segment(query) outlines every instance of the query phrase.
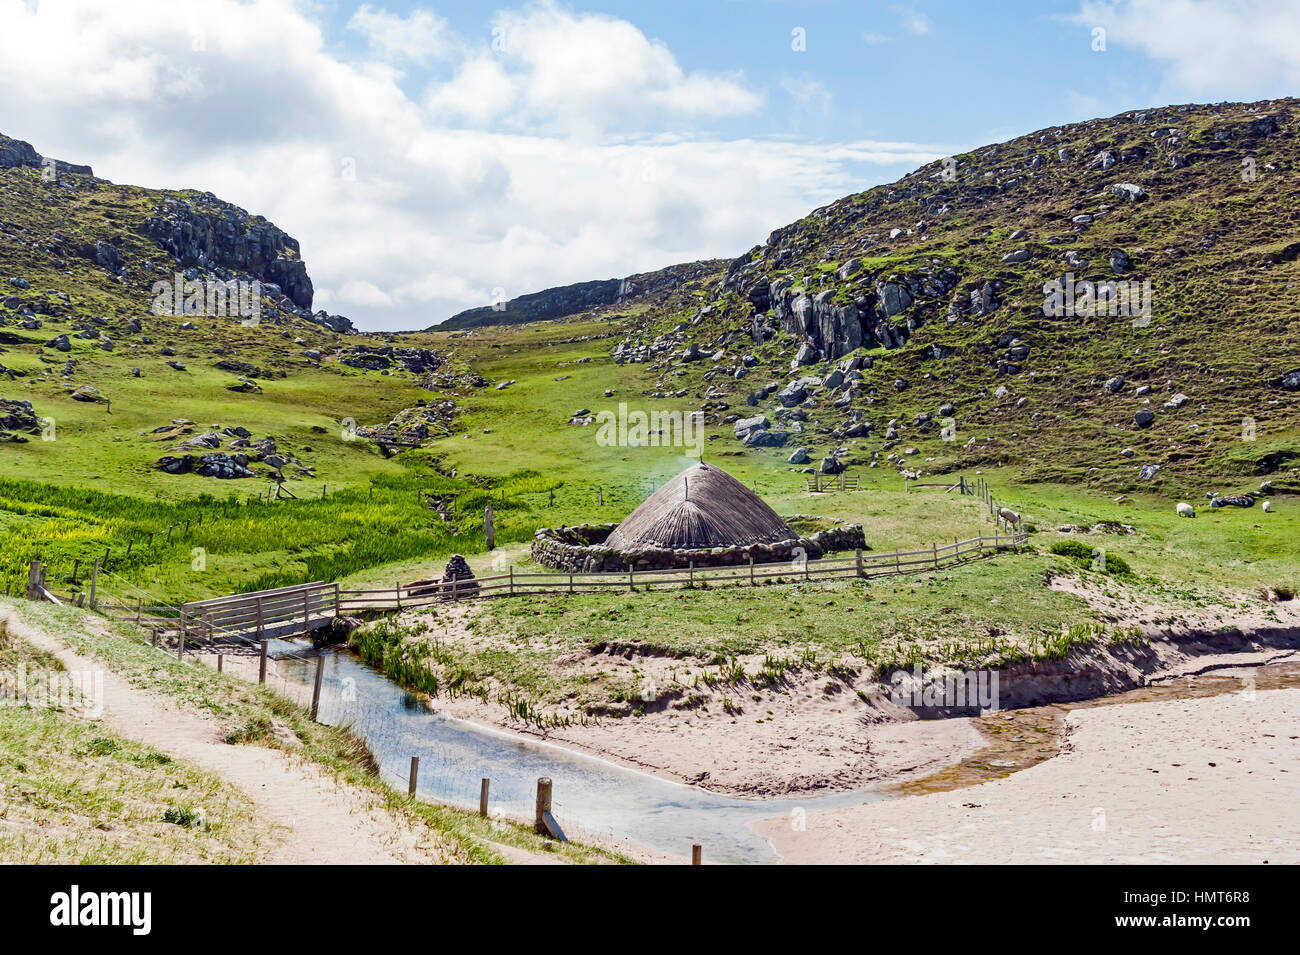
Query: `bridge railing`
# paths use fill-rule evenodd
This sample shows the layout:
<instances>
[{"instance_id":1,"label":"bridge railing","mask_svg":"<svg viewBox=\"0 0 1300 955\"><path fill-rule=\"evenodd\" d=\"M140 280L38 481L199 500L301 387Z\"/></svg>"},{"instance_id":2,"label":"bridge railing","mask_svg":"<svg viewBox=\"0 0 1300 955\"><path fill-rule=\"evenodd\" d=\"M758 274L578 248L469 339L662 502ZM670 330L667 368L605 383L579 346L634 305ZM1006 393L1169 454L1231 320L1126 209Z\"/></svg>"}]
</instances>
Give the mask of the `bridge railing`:
<instances>
[{"instance_id":1,"label":"bridge railing","mask_svg":"<svg viewBox=\"0 0 1300 955\"><path fill-rule=\"evenodd\" d=\"M340 590L337 583L316 582L275 589L227 596L183 604L177 625L184 633L209 638L234 634L259 639L308 631L337 615L340 602Z\"/></svg>"}]
</instances>

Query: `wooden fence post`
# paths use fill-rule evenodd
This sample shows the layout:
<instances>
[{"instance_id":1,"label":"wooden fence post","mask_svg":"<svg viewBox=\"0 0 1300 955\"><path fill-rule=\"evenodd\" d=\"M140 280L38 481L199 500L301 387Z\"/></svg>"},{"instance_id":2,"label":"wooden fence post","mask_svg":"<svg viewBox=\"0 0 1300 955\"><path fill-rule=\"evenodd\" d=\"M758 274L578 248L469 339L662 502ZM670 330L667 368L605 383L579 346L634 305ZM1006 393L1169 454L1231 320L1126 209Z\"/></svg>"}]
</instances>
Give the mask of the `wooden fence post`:
<instances>
[{"instance_id":1,"label":"wooden fence post","mask_svg":"<svg viewBox=\"0 0 1300 955\"><path fill-rule=\"evenodd\" d=\"M396 604L397 610L400 614L402 608L401 599L401 583L398 581L395 588L396 598Z\"/></svg>"},{"instance_id":2,"label":"wooden fence post","mask_svg":"<svg viewBox=\"0 0 1300 955\"><path fill-rule=\"evenodd\" d=\"M268 641L263 638L260 642L259 679L259 684L265 684L266 680L268 653Z\"/></svg>"},{"instance_id":3,"label":"wooden fence post","mask_svg":"<svg viewBox=\"0 0 1300 955\"><path fill-rule=\"evenodd\" d=\"M509 593L513 596L515 592L514 587L514 573L513 564L509 568Z\"/></svg>"},{"instance_id":4,"label":"wooden fence post","mask_svg":"<svg viewBox=\"0 0 1300 955\"><path fill-rule=\"evenodd\" d=\"M534 827L536 832L543 834L548 834L549 830L546 824L545 815L551 813L552 801L552 780L547 777L540 777L537 784L535 819Z\"/></svg>"},{"instance_id":5,"label":"wooden fence post","mask_svg":"<svg viewBox=\"0 0 1300 955\"><path fill-rule=\"evenodd\" d=\"M323 679L325 659L323 653L317 656L317 663L311 709L311 718L313 722L317 722Z\"/></svg>"},{"instance_id":6,"label":"wooden fence post","mask_svg":"<svg viewBox=\"0 0 1300 955\"><path fill-rule=\"evenodd\" d=\"M411 756L410 770L408 786L408 795L414 797L416 793L418 778L420 756Z\"/></svg>"},{"instance_id":7,"label":"wooden fence post","mask_svg":"<svg viewBox=\"0 0 1300 955\"><path fill-rule=\"evenodd\" d=\"M756 586L754 560L752 554L748 558L749 568L749 574L751 586Z\"/></svg>"},{"instance_id":8,"label":"wooden fence post","mask_svg":"<svg viewBox=\"0 0 1300 955\"><path fill-rule=\"evenodd\" d=\"M224 670L224 654L220 653L216 653L217 661L217 672L221 674Z\"/></svg>"},{"instance_id":9,"label":"wooden fence post","mask_svg":"<svg viewBox=\"0 0 1300 955\"><path fill-rule=\"evenodd\" d=\"M29 564L29 575L26 590L26 598L30 601L36 601L41 599L41 595L39 590L40 570L40 560L32 560Z\"/></svg>"},{"instance_id":10,"label":"wooden fence post","mask_svg":"<svg viewBox=\"0 0 1300 955\"><path fill-rule=\"evenodd\" d=\"M91 610L97 609L97 584L100 566L99 559L96 559L93 566L89 601Z\"/></svg>"},{"instance_id":11,"label":"wooden fence post","mask_svg":"<svg viewBox=\"0 0 1300 955\"><path fill-rule=\"evenodd\" d=\"M138 597L137 600L136 617L135 621L138 626L141 623L142 617L143 597Z\"/></svg>"},{"instance_id":12,"label":"wooden fence post","mask_svg":"<svg viewBox=\"0 0 1300 955\"><path fill-rule=\"evenodd\" d=\"M702 845L698 844L692 844L692 859L691 864L694 866L702 865Z\"/></svg>"},{"instance_id":13,"label":"wooden fence post","mask_svg":"<svg viewBox=\"0 0 1300 955\"><path fill-rule=\"evenodd\" d=\"M261 639L264 629L264 619L263 600L260 594L256 599L256 625L258 638ZM265 646L265 640L262 645Z\"/></svg>"},{"instance_id":14,"label":"wooden fence post","mask_svg":"<svg viewBox=\"0 0 1300 955\"><path fill-rule=\"evenodd\" d=\"M480 816L488 816L488 811L489 797L490 779L485 777L481 781L479 812Z\"/></svg>"},{"instance_id":15,"label":"wooden fence post","mask_svg":"<svg viewBox=\"0 0 1300 955\"><path fill-rule=\"evenodd\" d=\"M183 657L187 634L186 611L182 605L180 612L180 634L178 644L178 659L182 659Z\"/></svg>"},{"instance_id":16,"label":"wooden fence post","mask_svg":"<svg viewBox=\"0 0 1300 955\"><path fill-rule=\"evenodd\" d=\"M859 578L863 576L863 567L862 552L861 548L855 548L855 554L856 574Z\"/></svg>"}]
</instances>

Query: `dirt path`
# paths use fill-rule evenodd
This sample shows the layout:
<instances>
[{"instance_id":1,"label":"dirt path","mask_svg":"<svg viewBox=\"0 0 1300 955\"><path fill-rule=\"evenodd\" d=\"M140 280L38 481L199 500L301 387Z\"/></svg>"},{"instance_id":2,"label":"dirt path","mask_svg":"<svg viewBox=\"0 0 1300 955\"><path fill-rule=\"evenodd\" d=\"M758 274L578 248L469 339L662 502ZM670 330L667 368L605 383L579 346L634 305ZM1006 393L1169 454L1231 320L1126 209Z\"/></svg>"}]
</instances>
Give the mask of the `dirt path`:
<instances>
[{"instance_id":1,"label":"dirt path","mask_svg":"<svg viewBox=\"0 0 1300 955\"><path fill-rule=\"evenodd\" d=\"M181 709L157 695L138 688L89 657L82 657L6 608L0 607L0 623L13 635L57 657L70 670L102 670L104 674L104 724L118 734L147 744L219 775L248 795L250 816L274 831L281 841L266 862L286 864L424 864L456 861L454 849L440 833L399 817L381 805L377 796L341 783L319 768L284 752L258 747L225 744L217 722Z\"/></svg>"}]
</instances>

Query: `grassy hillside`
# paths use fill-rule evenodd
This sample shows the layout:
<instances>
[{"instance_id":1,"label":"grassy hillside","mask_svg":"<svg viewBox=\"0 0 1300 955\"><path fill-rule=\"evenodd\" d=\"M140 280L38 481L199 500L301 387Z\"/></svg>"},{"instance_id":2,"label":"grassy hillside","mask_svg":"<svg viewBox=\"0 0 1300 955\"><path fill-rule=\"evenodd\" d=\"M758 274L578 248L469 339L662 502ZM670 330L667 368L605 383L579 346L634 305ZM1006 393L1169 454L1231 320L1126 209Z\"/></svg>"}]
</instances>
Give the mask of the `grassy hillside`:
<instances>
[{"instance_id":1,"label":"grassy hillside","mask_svg":"<svg viewBox=\"0 0 1300 955\"><path fill-rule=\"evenodd\" d=\"M579 410L704 411L704 455L753 485L783 514L826 514L865 522L872 547L907 547L960 534L980 516L943 497L903 497L903 475L983 474L1045 534L1056 524L1119 520L1140 530L1122 543L1141 571L1166 580L1203 573L1233 587L1282 586L1296 557L1288 515L1300 450L1295 414L1300 395L1283 381L1300 363L1295 326L1296 249L1286 233L1297 206L1295 101L1264 104L1169 108L1051 129L971 152L815 211L736 260L653 272L636 295L548 321L372 336L343 333L270 292L256 328L235 317L152 315L151 282L179 271L215 272L161 248L146 225L168 199L210 207L202 193L161 193L68 173L52 184L30 167L0 169L0 397L32 406L0 405L0 452L0 581L19 587L28 560L40 555L60 578L108 550L110 571L171 600L325 577L383 581L433 572L457 550L488 567L479 520L491 500L508 560L520 561L537 526L618 518L699 454L694 447L602 447L595 426L570 423ZM890 341L869 340L844 355L813 347L805 365L790 366L809 336L790 329L764 295L776 284L854 308ZM1078 278L1151 281L1151 320L1043 316L1044 284L1069 270ZM227 479L158 469L164 456L240 453L236 428L247 430L250 477ZM849 391L815 384L799 404L781 409L775 391L801 375L823 378L848 356L867 360ZM828 457L865 480L858 496L806 495L802 473ZM1204 492L1253 491L1271 480L1275 512L1207 509ZM736 419L760 414L791 433L784 447L745 447L732 432ZM408 436L427 426L422 448L375 438L387 423ZM906 306L881 318L891 285L918 289ZM616 349L662 342L647 362L613 359ZM1202 519L1178 523L1171 506L1179 496L1199 505ZM95 243L113 243L118 270L97 263ZM1136 200L1110 190L1120 182L1141 186ZM417 368L399 358L406 351L434 357ZM809 464L786 462L795 447L806 447ZM1109 265L1116 249L1128 256L1123 273ZM1133 419L1145 407L1156 417L1143 429ZM1242 181L1243 159L1254 159L1255 178ZM1259 552L1248 560L1221 539ZM217 448L185 447L214 434ZM69 352L48 344L66 333Z\"/></svg>"}]
</instances>

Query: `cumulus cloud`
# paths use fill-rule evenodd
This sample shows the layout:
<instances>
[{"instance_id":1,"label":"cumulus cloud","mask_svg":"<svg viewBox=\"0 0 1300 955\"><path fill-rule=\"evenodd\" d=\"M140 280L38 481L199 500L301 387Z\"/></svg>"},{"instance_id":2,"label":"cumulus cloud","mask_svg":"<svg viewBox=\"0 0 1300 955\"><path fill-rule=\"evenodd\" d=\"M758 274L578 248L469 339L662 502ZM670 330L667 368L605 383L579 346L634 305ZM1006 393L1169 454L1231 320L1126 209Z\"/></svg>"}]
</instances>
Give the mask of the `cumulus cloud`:
<instances>
[{"instance_id":1,"label":"cumulus cloud","mask_svg":"<svg viewBox=\"0 0 1300 955\"><path fill-rule=\"evenodd\" d=\"M432 84L424 98L432 110L446 110L482 124L498 121L509 111L515 126L584 133L634 129L666 117L681 119L733 117L755 113L763 103L762 95L745 84L741 76L685 71L665 44L649 38L632 23L597 13L573 13L546 2L495 14L489 40L469 57L449 81Z\"/></svg>"},{"instance_id":2,"label":"cumulus cloud","mask_svg":"<svg viewBox=\"0 0 1300 955\"><path fill-rule=\"evenodd\" d=\"M1125 47L1137 49L1165 67L1164 85L1157 98L1162 100L1235 98L1256 99L1263 95L1293 95L1300 84L1300 4L1271 0L1127 0L1082 0L1077 14L1070 19L1083 26L1105 28L1108 48Z\"/></svg>"},{"instance_id":3,"label":"cumulus cloud","mask_svg":"<svg viewBox=\"0 0 1300 955\"><path fill-rule=\"evenodd\" d=\"M299 239L322 306L349 316L366 328L418 328L491 300L496 289L510 296L562 283L623 275L699 258L735 255L815 206L951 152L953 147L891 142L818 143L722 138L697 124L754 115L766 107L766 91L745 77L684 69L669 49L626 21L539 4L496 14L492 39L455 37L433 13L396 17L377 6L363 6L348 22L365 52L349 53L324 32L313 6L289 0L119 0L110 7L93 0L0 0L0 131L32 142L42 153L94 165L99 176L157 188L202 188L269 218ZM406 69L448 51L452 58L424 89L407 89Z\"/></svg>"}]
</instances>

